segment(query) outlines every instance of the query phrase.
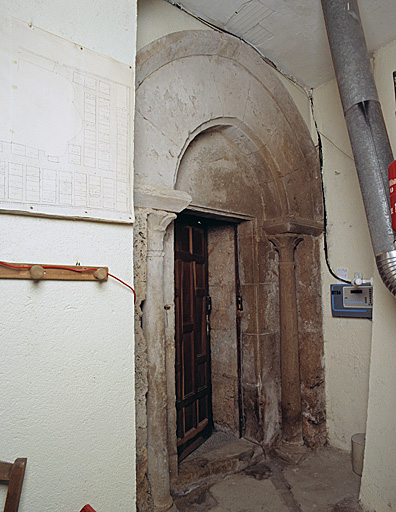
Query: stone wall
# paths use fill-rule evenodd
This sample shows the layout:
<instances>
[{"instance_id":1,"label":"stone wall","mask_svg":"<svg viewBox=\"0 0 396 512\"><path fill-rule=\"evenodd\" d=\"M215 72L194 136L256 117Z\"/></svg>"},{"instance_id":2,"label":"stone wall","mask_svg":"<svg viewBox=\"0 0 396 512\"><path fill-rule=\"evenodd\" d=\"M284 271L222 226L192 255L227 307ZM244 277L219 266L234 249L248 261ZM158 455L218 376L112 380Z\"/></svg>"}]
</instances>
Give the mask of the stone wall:
<instances>
[{"instance_id":1,"label":"stone wall","mask_svg":"<svg viewBox=\"0 0 396 512\"><path fill-rule=\"evenodd\" d=\"M273 444L279 436L281 423L279 403L280 396L279 308L277 263L278 257L274 249L265 236L260 236L256 226L257 222L244 222L238 228L241 289L244 310L242 314L242 367L244 418L244 436L248 439L261 443L267 448Z\"/></svg>"},{"instance_id":2,"label":"stone wall","mask_svg":"<svg viewBox=\"0 0 396 512\"><path fill-rule=\"evenodd\" d=\"M209 228L208 233L208 268L209 292L212 302L212 310L210 316L210 334L212 393L213 420L216 428L239 432L238 376L237 355L236 299L236 283L234 225L222 225Z\"/></svg>"},{"instance_id":3,"label":"stone wall","mask_svg":"<svg viewBox=\"0 0 396 512\"><path fill-rule=\"evenodd\" d=\"M305 237L296 249L296 272L298 311L300 359L301 392L302 396L303 434L307 445L313 448L324 445L326 441L326 421L323 336L321 302L320 243L319 239L312 237Z\"/></svg>"},{"instance_id":4,"label":"stone wall","mask_svg":"<svg viewBox=\"0 0 396 512\"><path fill-rule=\"evenodd\" d=\"M134 235L134 276L135 290L137 299L135 305L135 399L136 421L136 464L137 508L139 512L149 512L152 508L150 486L147 474L147 416L146 397L148 389L147 364L147 347L142 328L142 308L146 295L146 282L147 234L147 209L137 208L135 212Z\"/></svg>"}]
</instances>

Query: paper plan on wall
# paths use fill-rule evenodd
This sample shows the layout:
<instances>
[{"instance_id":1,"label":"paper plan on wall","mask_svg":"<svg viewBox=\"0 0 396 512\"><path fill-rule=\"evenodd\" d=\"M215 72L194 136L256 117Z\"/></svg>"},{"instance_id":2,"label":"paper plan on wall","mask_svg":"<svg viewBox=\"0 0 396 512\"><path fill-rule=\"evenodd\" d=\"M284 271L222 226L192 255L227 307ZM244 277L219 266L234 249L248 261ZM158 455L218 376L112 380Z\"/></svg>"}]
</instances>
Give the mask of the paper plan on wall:
<instances>
[{"instance_id":1,"label":"paper plan on wall","mask_svg":"<svg viewBox=\"0 0 396 512\"><path fill-rule=\"evenodd\" d=\"M133 80L132 70L128 66L6 16L0 15L0 31L2 38L0 53L0 210L5 211L121 222L132 222L131 134L132 128L131 104Z\"/></svg>"}]
</instances>

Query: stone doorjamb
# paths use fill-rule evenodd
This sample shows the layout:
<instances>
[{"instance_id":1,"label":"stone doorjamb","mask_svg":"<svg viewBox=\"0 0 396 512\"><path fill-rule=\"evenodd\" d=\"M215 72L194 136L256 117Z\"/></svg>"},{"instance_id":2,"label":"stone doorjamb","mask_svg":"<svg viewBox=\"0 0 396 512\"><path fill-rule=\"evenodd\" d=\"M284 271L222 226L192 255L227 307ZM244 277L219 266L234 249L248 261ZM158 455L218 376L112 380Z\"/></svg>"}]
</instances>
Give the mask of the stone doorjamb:
<instances>
[{"instance_id":1,"label":"stone doorjamb","mask_svg":"<svg viewBox=\"0 0 396 512\"><path fill-rule=\"evenodd\" d=\"M172 472L172 461L169 456L169 448L173 445L168 436L168 398L173 393L169 389L168 379L169 375L168 332L169 308L173 313L173 307L165 303L174 301L167 300L165 283L167 279L164 268L166 247L164 247L167 231L179 212L185 209L191 201L191 197L186 193L175 190L161 190L150 189L135 191L135 208L142 213L137 216L137 220L142 222L146 231L142 236L146 239L146 246L142 254L146 260L144 267L145 289L141 289L139 300L142 330L146 346L147 368L147 397L146 401L147 413L147 457L146 466L148 481L144 483L144 487L151 497L152 508L156 512L176 511L170 492L170 480Z\"/></svg>"}]
</instances>

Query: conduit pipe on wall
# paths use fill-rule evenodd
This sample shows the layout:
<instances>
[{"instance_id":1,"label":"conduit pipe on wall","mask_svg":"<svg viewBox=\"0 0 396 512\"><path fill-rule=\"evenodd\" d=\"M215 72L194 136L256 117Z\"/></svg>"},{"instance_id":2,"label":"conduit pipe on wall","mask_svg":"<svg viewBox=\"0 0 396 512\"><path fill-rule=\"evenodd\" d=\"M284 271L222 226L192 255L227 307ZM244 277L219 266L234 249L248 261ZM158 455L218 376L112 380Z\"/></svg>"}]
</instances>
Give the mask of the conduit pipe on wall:
<instances>
[{"instance_id":1,"label":"conduit pipe on wall","mask_svg":"<svg viewBox=\"0 0 396 512\"><path fill-rule=\"evenodd\" d=\"M390 204L388 189L388 166L393 161L393 157L379 101L360 17L357 0L321 0L333 62L354 157L373 247L379 273L386 287L396 296L396 261L395 238L391 223Z\"/></svg>"}]
</instances>

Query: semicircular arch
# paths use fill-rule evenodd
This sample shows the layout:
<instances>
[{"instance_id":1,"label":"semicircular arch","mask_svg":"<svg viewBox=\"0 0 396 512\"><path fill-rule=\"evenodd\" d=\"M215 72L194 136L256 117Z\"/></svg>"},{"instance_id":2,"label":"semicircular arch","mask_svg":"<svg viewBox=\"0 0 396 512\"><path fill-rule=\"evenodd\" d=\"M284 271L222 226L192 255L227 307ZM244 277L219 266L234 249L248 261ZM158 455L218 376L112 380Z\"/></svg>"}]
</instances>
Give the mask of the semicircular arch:
<instances>
[{"instance_id":1,"label":"semicircular arch","mask_svg":"<svg viewBox=\"0 0 396 512\"><path fill-rule=\"evenodd\" d=\"M212 31L186 31L166 36L150 44L138 53L135 130L135 187L144 189L169 190L174 189L179 166L185 151L197 135L212 126L232 125L253 144L263 163L261 180L263 184L270 182L280 204L280 215L318 221L322 220L322 203L320 187L320 171L315 148L306 126L294 103L273 69L252 49L233 37Z\"/></svg>"},{"instance_id":2,"label":"semicircular arch","mask_svg":"<svg viewBox=\"0 0 396 512\"><path fill-rule=\"evenodd\" d=\"M263 218L279 218L287 205L286 198L283 190L278 188L267 162L255 141L247 135L248 131L240 122L234 123L229 117L210 121L191 134L180 156L174 188L188 193L192 199L190 208L206 209L238 215Z\"/></svg>"}]
</instances>

